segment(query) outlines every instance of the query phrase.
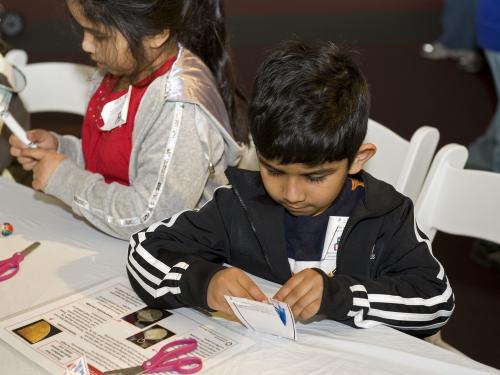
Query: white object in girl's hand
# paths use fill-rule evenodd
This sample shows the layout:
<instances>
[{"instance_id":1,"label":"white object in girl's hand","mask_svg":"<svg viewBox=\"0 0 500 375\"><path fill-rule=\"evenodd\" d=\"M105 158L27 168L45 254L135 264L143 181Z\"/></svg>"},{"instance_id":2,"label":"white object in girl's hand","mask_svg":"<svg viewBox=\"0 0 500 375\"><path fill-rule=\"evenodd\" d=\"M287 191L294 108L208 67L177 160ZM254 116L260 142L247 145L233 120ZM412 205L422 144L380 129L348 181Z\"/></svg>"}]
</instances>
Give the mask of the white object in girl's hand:
<instances>
[{"instance_id":1,"label":"white object in girl's hand","mask_svg":"<svg viewBox=\"0 0 500 375\"><path fill-rule=\"evenodd\" d=\"M4 121L4 123L21 142L30 148L36 148L36 144L29 140L25 131L19 124L15 118L11 114L9 111L5 111L0 114L0 118Z\"/></svg>"},{"instance_id":2,"label":"white object in girl's hand","mask_svg":"<svg viewBox=\"0 0 500 375\"><path fill-rule=\"evenodd\" d=\"M13 86L11 88L0 83L0 118L11 131L20 139L22 143L31 148L36 148L36 145L28 139L25 131L11 114L9 108L13 93L17 93L24 89L27 80L20 70L6 63L5 59L0 54L0 67L6 72L9 83Z\"/></svg>"}]
</instances>

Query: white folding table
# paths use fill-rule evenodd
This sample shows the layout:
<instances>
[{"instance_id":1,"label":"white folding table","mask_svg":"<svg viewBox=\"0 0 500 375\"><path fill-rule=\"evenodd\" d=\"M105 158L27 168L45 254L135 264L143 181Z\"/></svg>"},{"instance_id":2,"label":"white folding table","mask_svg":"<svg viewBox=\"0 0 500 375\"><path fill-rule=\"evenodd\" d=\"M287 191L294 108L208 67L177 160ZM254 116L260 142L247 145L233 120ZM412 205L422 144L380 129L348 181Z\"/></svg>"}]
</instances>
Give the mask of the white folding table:
<instances>
[{"instance_id":1,"label":"white folding table","mask_svg":"<svg viewBox=\"0 0 500 375\"><path fill-rule=\"evenodd\" d=\"M42 244L22 262L20 272L9 280L0 283L0 320L26 310L52 301L108 279L114 276L125 275L127 242L113 238L95 229L88 223L74 216L69 209L50 197L0 177L0 222L10 222L14 227L14 234L0 239L0 260L36 241ZM308 324L298 324L298 341L294 342L289 340L246 332L257 343L248 350L205 374L285 374L416 374L471 374L500 373L492 368L384 326L364 330L352 328L333 321L320 321ZM22 375L45 374L47 372L0 340L0 369L2 374ZM259 280L264 291L271 292L279 286Z\"/></svg>"}]
</instances>

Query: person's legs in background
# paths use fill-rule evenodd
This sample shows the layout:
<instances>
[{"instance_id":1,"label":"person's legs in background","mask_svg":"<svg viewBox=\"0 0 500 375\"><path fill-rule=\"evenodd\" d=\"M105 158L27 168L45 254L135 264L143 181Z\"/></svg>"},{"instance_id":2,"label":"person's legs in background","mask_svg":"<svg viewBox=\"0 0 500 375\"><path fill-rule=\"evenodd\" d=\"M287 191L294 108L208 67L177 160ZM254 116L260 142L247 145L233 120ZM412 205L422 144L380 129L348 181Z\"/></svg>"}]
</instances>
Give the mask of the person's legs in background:
<instances>
[{"instance_id":1,"label":"person's legs in background","mask_svg":"<svg viewBox=\"0 0 500 375\"><path fill-rule=\"evenodd\" d=\"M422 46L422 56L427 58L436 60L449 58L456 59L460 68L469 72L477 72L483 67L483 59L477 45L475 29L475 20L477 8L477 0L446 0L442 13L442 33L435 43L427 43Z\"/></svg>"},{"instance_id":2,"label":"person's legs in background","mask_svg":"<svg viewBox=\"0 0 500 375\"><path fill-rule=\"evenodd\" d=\"M446 0L442 15L442 34L437 40L448 49L459 51L474 51L477 47L475 28L475 20L477 8L477 0Z\"/></svg>"},{"instance_id":3,"label":"person's legs in background","mask_svg":"<svg viewBox=\"0 0 500 375\"><path fill-rule=\"evenodd\" d=\"M494 115L486 132L482 135L469 146L469 157L467 161L466 168L487 170L500 173L500 53L490 50L485 50L486 58L491 71L495 86L497 97L497 107ZM486 267L494 267L500 270L500 245L484 240L476 240L471 251L471 256L474 261L479 264Z\"/></svg>"},{"instance_id":4,"label":"person's legs in background","mask_svg":"<svg viewBox=\"0 0 500 375\"><path fill-rule=\"evenodd\" d=\"M500 173L500 52L486 50L485 52L490 69L494 80L497 97L497 104L496 111L492 120L490 124L491 132L493 134L494 140L493 154L492 171Z\"/></svg>"},{"instance_id":5,"label":"person's legs in background","mask_svg":"<svg viewBox=\"0 0 500 375\"><path fill-rule=\"evenodd\" d=\"M476 139L469 147L469 157L467 161L466 168L477 169L500 172L500 86L500 53L486 49L485 54L491 71L495 86L497 97L497 108L488 128L485 133Z\"/></svg>"}]
</instances>

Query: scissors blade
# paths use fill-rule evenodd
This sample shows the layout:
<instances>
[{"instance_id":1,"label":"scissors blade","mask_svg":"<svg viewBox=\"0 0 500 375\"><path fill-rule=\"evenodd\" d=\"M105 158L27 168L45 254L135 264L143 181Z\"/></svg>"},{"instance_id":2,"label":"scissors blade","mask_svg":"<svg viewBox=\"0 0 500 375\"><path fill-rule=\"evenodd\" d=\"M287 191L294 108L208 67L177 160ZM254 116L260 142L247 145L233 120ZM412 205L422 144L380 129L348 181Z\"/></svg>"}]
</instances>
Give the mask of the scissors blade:
<instances>
[{"instance_id":1,"label":"scissors blade","mask_svg":"<svg viewBox=\"0 0 500 375\"><path fill-rule=\"evenodd\" d=\"M132 367L104 372L105 375L136 375L144 373L144 368L141 366L134 366L136 367Z\"/></svg>"},{"instance_id":2,"label":"scissors blade","mask_svg":"<svg viewBox=\"0 0 500 375\"><path fill-rule=\"evenodd\" d=\"M31 253L32 251L40 245L40 242L37 241L25 248L25 249L19 252L22 254L23 254L24 257Z\"/></svg>"}]
</instances>

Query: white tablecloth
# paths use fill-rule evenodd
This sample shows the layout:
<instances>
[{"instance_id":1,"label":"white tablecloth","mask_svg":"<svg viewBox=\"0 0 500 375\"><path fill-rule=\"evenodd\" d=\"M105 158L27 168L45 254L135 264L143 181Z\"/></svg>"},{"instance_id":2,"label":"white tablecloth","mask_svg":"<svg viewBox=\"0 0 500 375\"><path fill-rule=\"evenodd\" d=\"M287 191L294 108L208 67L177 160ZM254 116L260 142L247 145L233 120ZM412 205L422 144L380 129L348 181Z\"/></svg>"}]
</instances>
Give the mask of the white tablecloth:
<instances>
[{"instance_id":1,"label":"white tablecloth","mask_svg":"<svg viewBox=\"0 0 500 375\"><path fill-rule=\"evenodd\" d=\"M0 284L0 320L17 313L65 296L114 276L125 275L125 264L127 243L108 236L96 230L49 197L0 177L0 222L10 222L14 227L14 232L11 236L0 238L0 260L36 241L42 244L22 262L20 271L16 276ZM258 343L244 353L205 374L222 374L353 374L471 374L500 373L496 370L465 357L445 350L387 327L378 327L366 330L354 329L332 321L321 321L308 324L298 324L298 342L262 335L257 336L246 331ZM20 375L47 374L44 370L0 340L0 373ZM264 291L270 292L278 286L260 281Z\"/></svg>"}]
</instances>

